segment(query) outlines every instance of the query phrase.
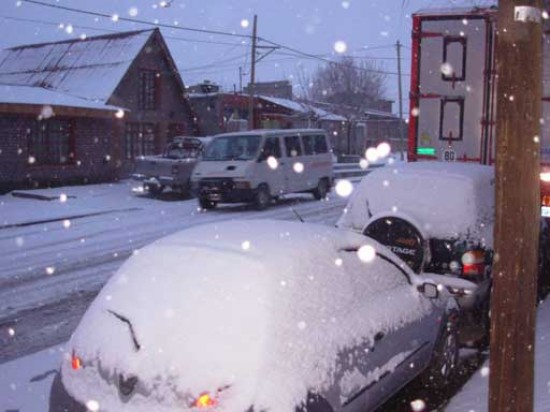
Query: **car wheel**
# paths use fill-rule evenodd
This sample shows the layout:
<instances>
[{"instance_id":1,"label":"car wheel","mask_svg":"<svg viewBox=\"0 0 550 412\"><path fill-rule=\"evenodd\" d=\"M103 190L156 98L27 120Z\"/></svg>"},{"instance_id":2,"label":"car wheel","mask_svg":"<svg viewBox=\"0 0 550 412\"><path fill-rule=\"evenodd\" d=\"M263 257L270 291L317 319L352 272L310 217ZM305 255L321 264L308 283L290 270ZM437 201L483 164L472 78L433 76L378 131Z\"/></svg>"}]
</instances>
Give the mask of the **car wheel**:
<instances>
[{"instance_id":1,"label":"car wheel","mask_svg":"<svg viewBox=\"0 0 550 412\"><path fill-rule=\"evenodd\" d=\"M333 412L333 409L329 403L322 397L318 395L314 394L308 394L306 402L295 409L295 412Z\"/></svg>"},{"instance_id":2,"label":"car wheel","mask_svg":"<svg viewBox=\"0 0 550 412\"><path fill-rule=\"evenodd\" d=\"M217 202L213 201L210 200L203 196L200 196L199 199L199 204L201 209L207 209L205 210L213 209L217 206Z\"/></svg>"},{"instance_id":3,"label":"car wheel","mask_svg":"<svg viewBox=\"0 0 550 412\"><path fill-rule=\"evenodd\" d=\"M320 200L326 198L327 195L329 190L329 185L326 179L322 178L323 179L320 179L316 188L312 192L315 199Z\"/></svg>"},{"instance_id":4,"label":"car wheel","mask_svg":"<svg viewBox=\"0 0 550 412\"><path fill-rule=\"evenodd\" d=\"M63 385L60 372L57 372L52 384L50 392L49 407L49 412L86 412L88 409L74 400L66 391Z\"/></svg>"},{"instance_id":5,"label":"car wheel","mask_svg":"<svg viewBox=\"0 0 550 412\"><path fill-rule=\"evenodd\" d=\"M455 322L447 322L447 325L438 340L435 347L431 362L427 369L424 373L422 377L425 386L436 388L440 388L445 386L451 382L457 369L459 354L459 343L457 326Z\"/></svg>"},{"instance_id":6,"label":"car wheel","mask_svg":"<svg viewBox=\"0 0 550 412\"><path fill-rule=\"evenodd\" d=\"M147 185L146 184L145 189L154 196L158 196L159 195L163 192L164 188L164 186L162 185Z\"/></svg>"},{"instance_id":7,"label":"car wheel","mask_svg":"<svg viewBox=\"0 0 550 412\"><path fill-rule=\"evenodd\" d=\"M269 190L269 189L266 185L262 184L263 185L260 185L256 191L254 199L254 205L257 210L262 210L266 209L269 205L271 201L271 196Z\"/></svg>"}]
</instances>

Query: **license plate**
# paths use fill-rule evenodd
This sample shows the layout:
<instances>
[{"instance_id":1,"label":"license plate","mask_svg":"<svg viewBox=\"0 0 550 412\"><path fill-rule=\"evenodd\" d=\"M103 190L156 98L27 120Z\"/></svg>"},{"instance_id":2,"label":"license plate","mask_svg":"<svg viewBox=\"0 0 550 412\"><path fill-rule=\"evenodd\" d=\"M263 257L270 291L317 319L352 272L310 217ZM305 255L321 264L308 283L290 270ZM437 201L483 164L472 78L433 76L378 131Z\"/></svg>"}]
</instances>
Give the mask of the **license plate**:
<instances>
[{"instance_id":1,"label":"license plate","mask_svg":"<svg viewBox=\"0 0 550 412\"><path fill-rule=\"evenodd\" d=\"M221 195L217 193L208 193L207 196L208 200L217 201L221 200Z\"/></svg>"},{"instance_id":2,"label":"license plate","mask_svg":"<svg viewBox=\"0 0 550 412\"><path fill-rule=\"evenodd\" d=\"M550 206L543 206L541 209L541 213L542 217L550 217Z\"/></svg>"}]
</instances>

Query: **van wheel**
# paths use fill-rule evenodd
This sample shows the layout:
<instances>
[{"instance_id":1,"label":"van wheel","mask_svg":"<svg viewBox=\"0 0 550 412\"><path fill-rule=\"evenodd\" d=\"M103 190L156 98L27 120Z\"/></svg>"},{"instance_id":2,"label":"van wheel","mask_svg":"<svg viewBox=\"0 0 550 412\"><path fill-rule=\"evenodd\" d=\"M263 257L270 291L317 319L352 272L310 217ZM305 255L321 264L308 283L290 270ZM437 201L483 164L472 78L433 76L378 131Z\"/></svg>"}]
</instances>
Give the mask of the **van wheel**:
<instances>
[{"instance_id":1,"label":"van wheel","mask_svg":"<svg viewBox=\"0 0 550 412\"><path fill-rule=\"evenodd\" d=\"M322 397L318 395L314 394L308 394L306 402L300 406L296 407L295 412L333 412L333 409L329 403Z\"/></svg>"},{"instance_id":2,"label":"van wheel","mask_svg":"<svg viewBox=\"0 0 550 412\"><path fill-rule=\"evenodd\" d=\"M203 209L207 209L205 210L214 209L217 205L218 204L214 201L212 201L203 196L200 196L199 199L199 204L202 210Z\"/></svg>"},{"instance_id":3,"label":"van wheel","mask_svg":"<svg viewBox=\"0 0 550 412\"><path fill-rule=\"evenodd\" d=\"M312 192L315 199L320 200L326 198L327 195L329 191L329 185L326 179L322 178L323 179L320 179L316 188Z\"/></svg>"},{"instance_id":4,"label":"van wheel","mask_svg":"<svg viewBox=\"0 0 550 412\"><path fill-rule=\"evenodd\" d=\"M258 210L262 210L266 209L269 205L271 201L271 197L268 186L264 184L262 184L257 188L254 199L253 204L254 202L254 207Z\"/></svg>"}]
</instances>

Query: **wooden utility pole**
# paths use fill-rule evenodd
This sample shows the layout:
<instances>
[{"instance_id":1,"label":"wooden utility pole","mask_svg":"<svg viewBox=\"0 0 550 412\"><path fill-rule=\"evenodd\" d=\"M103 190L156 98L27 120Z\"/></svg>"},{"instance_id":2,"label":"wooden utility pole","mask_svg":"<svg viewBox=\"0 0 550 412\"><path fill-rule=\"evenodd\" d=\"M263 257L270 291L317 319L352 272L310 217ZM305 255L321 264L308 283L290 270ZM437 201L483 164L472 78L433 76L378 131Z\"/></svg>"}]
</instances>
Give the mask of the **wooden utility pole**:
<instances>
[{"instance_id":1,"label":"wooden utility pole","mask_svg":"<svg viewBox=\"0 0 550 412\"><path fill-rule=\"evenodd\" d=\"M252 44L251 55L251 67L249 89L249 107L248 114L249 118L248 125L250 130L254 129L254 94L255 76L256 54L257 32L257 15L254 15L253 26Z\"/></svg>"},{"instance_id":2,"label":"wooden utility pole","mask_svg":"<svg viewBox=\"0 0 550 412\"><path fill-rule=\"evenodd\" d=\"M542 0L499 0L496 45L497 93L496 158L496 214L494 240L495 252L491 309L490 378L489 391L489 412L524 412L533 410L534 356L536 308L536 282L540 210L539 199L539 144L542 97L542 21L541 17Z\"/></svg>"},{"instance_id":3,"label":"wooden utility pole","mask_svg":"<svg viewBox=\"0 0 550 412\"><path fill-rule=\"evenodd\" d=\"M403 119L403 109L402 86L401 58L401 44L398 40L396 44L397 54L397 58L398 80L398 84L399 116L399 127L400 147L399 149L401 153L400 158L404 161L404 154L406 147L404 136L403 123L402 125Z\"/></svg>"}]
</instances>

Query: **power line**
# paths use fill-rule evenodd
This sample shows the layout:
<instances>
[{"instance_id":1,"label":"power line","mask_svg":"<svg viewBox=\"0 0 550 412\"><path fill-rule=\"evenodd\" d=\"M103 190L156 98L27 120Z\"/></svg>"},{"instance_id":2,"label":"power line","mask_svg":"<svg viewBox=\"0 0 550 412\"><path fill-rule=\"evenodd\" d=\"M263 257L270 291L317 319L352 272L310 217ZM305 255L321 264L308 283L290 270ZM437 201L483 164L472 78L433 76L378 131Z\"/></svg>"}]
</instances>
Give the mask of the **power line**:
<instances>
[{"instance_id":1,"label":"power line","mask_svg":"<svg viewBox=\"0 0 550 412\"><path fill-rule=\"evenodd\" d=\"M185 38L167 35L163 35L163 37L170 40L183 41L195 43L199 43L219 45L235 46L248 47L248 44L240 43L234 43L218 41L204 40ZM37 24L42 24L46 25L53 26L60 28L61 23L50 21L17 17L1 15L0 16L1 19L9 20L32 23ZM94 27L76 24L71 24L72 27L80 29L90 30L102 32L115 33L122 33L123 31L119 30L103 28Z\"/></svg>"},{"instance_id":2,"label":"power line","mask_svg":"<svg viewBox=\"0 0 550 412\"><path fill-rule=\"evenodd\" d=\"M200 29L175 25L151 22L144 20L123 17L116 15L116 20L121 21L143 24L151 26L182 30L187 31L225 36L236 37L251 39L251 35L233 33L214 30ZM62 10L77 13L112 19L115 15L87 10L82 10L56 4L52 4L37 0L19 0L28 3Z\"/></svg>"}]
</instances>

